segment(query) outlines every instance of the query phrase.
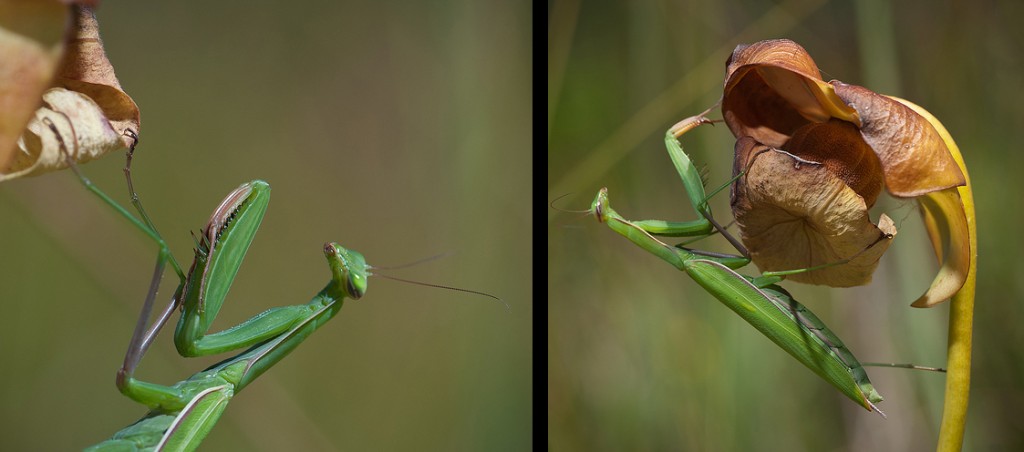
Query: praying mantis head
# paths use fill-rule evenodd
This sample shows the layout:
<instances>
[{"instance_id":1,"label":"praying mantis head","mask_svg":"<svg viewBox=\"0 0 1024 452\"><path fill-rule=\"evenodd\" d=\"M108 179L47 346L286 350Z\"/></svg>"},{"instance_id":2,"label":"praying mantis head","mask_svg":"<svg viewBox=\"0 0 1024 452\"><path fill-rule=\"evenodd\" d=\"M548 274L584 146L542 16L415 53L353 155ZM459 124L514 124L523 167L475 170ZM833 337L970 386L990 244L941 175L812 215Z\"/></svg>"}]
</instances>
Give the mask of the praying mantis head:
<instances>
[{"instance_id":1,"label":"praying mantis head","mask_svg":"<svg viewBox=\"0 0 1024 452\"><path fill-rule=\"evenodd\" d=\"M332 271L333 279L336 284L341 284L347 296L353 299L359 299L365 294L367 286L368 267L362 254L345 248L334 242L329 242L324 245L324 252Z\"/></svg>"}]
</instances>

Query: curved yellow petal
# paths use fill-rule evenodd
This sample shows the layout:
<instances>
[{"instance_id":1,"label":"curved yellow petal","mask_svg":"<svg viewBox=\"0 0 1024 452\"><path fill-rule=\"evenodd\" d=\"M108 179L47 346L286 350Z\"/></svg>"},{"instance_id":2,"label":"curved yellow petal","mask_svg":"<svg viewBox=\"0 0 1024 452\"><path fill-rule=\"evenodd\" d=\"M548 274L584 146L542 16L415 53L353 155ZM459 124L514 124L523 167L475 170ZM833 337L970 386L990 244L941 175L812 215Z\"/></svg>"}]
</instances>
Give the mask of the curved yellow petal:
<instances>
[{"instance_id":1,"label":"curved yellow petal","mask_svg":"<svg viewBox=\"0 0 1024 452\"><path fill-rule=\"evenodd\" d=\"M927 292L911 305L915 307L931 307L951 298L963 286L969 271L971 258L970 235L963 202L956 187L926 194L917 198L921 207L925 225L938 259L942 262L942 266Z\"/></svg>"},{"instance_id":2,"label":"curved yellow petal","mask_svg":"<svg viewBox=\"0 0 1024 452\"><path fill-rule=\"evenodd\" d=\"M943 260L943 265L928 291L911 305L915 307L930 307L949 299L961 289L967 280L975 278L977 243L974 205L970 179L960 151L944 126L931 114L919 106L908 101L892 97L925 118L938 132L963 174L966 184L923 195L918 198L924 212L925 224L937 256Z\"/></svg>"}]
</instances>

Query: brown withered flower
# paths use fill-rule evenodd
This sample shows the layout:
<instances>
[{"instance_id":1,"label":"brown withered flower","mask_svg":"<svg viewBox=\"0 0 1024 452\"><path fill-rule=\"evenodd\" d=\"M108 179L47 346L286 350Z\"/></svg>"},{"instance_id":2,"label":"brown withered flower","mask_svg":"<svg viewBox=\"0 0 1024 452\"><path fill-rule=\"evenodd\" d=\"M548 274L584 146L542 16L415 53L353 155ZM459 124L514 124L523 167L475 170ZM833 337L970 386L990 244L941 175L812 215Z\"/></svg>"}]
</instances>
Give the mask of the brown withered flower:
<instances>
[{"instance_id":1,"label":"brown withered flower","mask_svg":"<svg viewBox=\"0 0 1024 452\"><path fill-rule=\"evenodd\" d=\"M965 283L972 254L964 203L957 190L968 183L955 146L936 119L916 105L838 81L824 82L814 61L800 45L788 40L768 40L736 48L727 63L722 109L725 122L737 138L733 175L743 174L733 184L731 205L744 242L757 266L765 272L813 267L850 260L846 263L788 276L791 280L840 287L866 284L896 231L891 219L882 214L876 227L867 214L884 187L893 196L920 200L927 229L940 259L945 258L944 266L926 294L913 305L930 306L950 298Z\"/></svg>"},{"instance_id":2,"label":"brown withered flower","mask_svg":"<svg viewBox=\"0 0 1024 452\"><path fill-rule=\"evenodd\" d=\"M959 450L962 444L969 396L973 313L977 266L977 232L970 180L959 148L941 123L926 110L906 100L874 93L869 89L836 81L824 82L815 63L801 46L789 40L772 40L738 46L728 60L721 108L726 124L737 138L731 204L745 245L762 272L826 266L786 277L793 280L836 286L866 284L896 231L890 219L882 214L876 227L867 214L883 188L897 198L914 198L920 206L926 230L942 267L926 292L912 306L929 308L951 298L947 350L946 392L938 445L939 450ZM702 115L679 122L671 131L677 137L698 125L710 122Z\"/></svg>"}]
</instances>

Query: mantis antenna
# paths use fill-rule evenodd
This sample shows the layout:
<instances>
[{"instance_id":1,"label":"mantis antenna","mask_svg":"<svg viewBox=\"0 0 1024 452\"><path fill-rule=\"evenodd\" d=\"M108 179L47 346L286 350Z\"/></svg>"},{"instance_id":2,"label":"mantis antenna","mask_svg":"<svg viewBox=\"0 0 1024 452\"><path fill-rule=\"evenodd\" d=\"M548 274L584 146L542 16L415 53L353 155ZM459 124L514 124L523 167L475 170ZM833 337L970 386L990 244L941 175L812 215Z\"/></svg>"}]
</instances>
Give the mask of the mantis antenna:
<instances>
[{"instance_id":1,"label":"mantis antenna","mask_svg":"<svg viewBox=\"0 0 1024 452\"><path fill-rule=\"evenodd\" d=\"M468 289L454 287L417 281L400 278L378 273L370 273L367 275L378 276L383 278L416 285L450 290L480 295L494 299L501 303L505 306L506 310L510 310L510 305L501 298L484 292ZM435 259L438 257L427 258L430 259ZM404 266L412 265L411 263Z\"/></svg>"}]
</instances>

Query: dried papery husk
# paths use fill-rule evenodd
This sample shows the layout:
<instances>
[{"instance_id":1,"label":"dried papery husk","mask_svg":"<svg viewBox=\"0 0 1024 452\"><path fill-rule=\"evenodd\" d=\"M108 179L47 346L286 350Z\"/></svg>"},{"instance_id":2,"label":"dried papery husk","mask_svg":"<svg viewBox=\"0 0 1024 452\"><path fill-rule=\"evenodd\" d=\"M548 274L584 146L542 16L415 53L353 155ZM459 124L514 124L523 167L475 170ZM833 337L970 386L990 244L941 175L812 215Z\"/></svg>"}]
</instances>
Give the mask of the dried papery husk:
<instances>
[{"instance_id":1,"label":"dried papery husk","mask_svg":"<svg viewBox=\"0 0 1024 452\"><path fill-rule=\"evenodd\" d=\"M43 106L38 109L17 144L15 157L6 168L2 168L0 179L7 178L14 178L24 175L39 174L68 167L67 162L60 148L60 142L43 119L48 119L56 128L62 139L69 157L80 164L100 157L108 152L123 148L122 134L115 131L105 117L102 110L90 97L78 92L60 88L52 88L43 94Z\"/></svg>"},{"instance_id":2,"label":"dried papery husk","mask_svg":"<svg viewBox=\"0 0 1024 452\"><path fill-rule=\"evenodd\" d=\"M763 271L778 271L808 268L850 259L847 263L787 276L788 280L837 287L848 287L869 283L881 256L887 249L896 233L894 223L883 213L877 226L871 222L864 198L824 164L812 164L780 150L762 144L750 137L741 137L737 142L734 172L747 170L733 185L731 204L743 241L749 249L753 262Z\"/></svg>"}]
</instances>

